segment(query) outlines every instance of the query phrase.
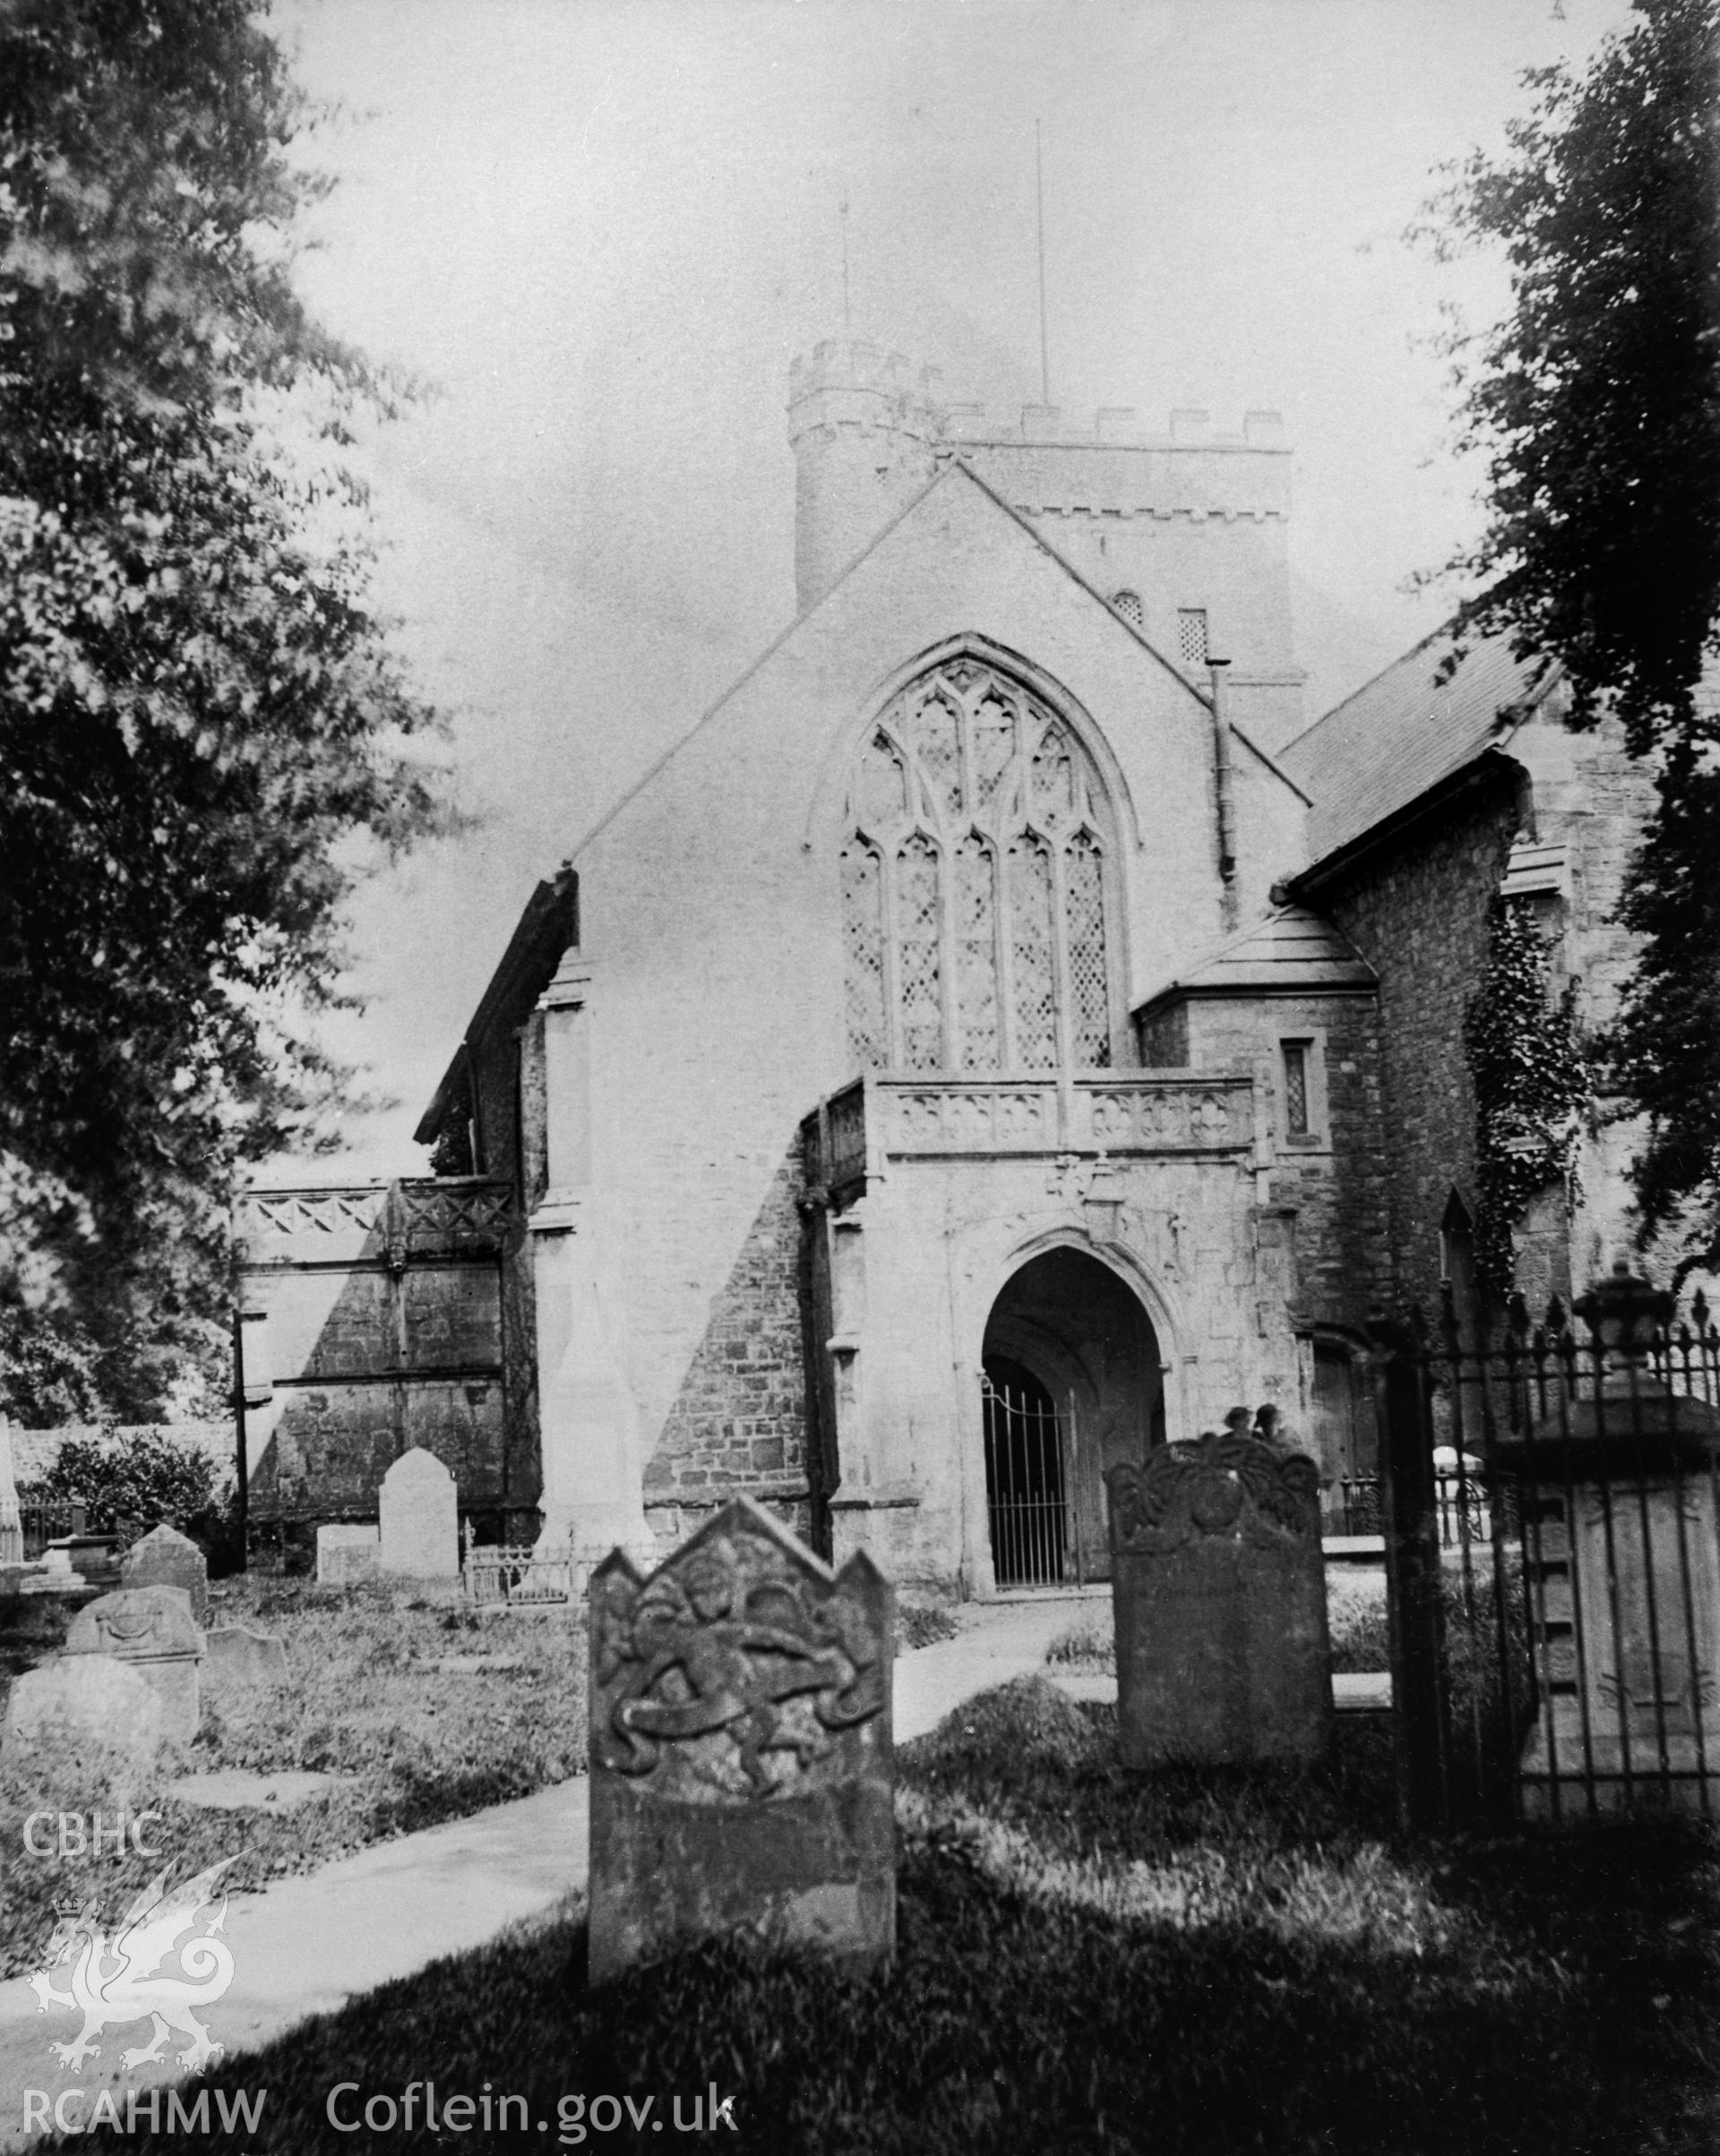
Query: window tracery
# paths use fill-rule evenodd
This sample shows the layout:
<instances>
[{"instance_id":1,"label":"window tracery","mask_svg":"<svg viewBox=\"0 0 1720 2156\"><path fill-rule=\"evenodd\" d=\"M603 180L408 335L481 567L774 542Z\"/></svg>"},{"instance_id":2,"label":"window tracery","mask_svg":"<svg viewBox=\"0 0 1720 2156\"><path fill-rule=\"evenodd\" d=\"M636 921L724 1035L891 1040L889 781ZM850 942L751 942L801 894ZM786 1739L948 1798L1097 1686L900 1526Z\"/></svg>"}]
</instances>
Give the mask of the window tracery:
<instances>
[{"instance_id":1,"label":"window tracery","mask_svg":"<svg viewBox=\"0 0 1720 2156\"><path fill-rule=\"evenodd\" d=\"M985 1072L1105 1067L1111 1061L1114 927L1109 853L1115 844L1110 806L1093 760L1066 721L1018 682L966 656L938 666L896 695L869 735L851 783L841 874L847 1036L852 1055L862 1068Z\"/></svg>"}]
</instances>

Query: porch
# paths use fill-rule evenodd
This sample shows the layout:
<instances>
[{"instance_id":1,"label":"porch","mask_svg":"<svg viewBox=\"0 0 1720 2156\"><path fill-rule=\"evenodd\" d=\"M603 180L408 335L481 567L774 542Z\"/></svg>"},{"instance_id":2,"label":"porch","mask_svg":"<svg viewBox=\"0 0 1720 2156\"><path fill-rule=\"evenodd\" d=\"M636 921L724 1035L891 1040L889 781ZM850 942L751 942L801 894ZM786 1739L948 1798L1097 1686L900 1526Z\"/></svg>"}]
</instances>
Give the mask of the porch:
<instances>
[{"instance_id":1,"label":"porch","mask_svg":"<svg viewBox=\"0 0 1720 2156\"><path fill-rule=\"evenodd\" d=\"M1265 1142L1258 1125L1254 1082L1247 1072L1214 1076L1178 1070L1089 1073L1062 1072L1008 1078L862 1076L822 1103L807 1125L809 1179L839 1205L860 1194L890 1159L1033 1156L1226 1159L1254 1154Z\"/></svg>"}]
</instances>

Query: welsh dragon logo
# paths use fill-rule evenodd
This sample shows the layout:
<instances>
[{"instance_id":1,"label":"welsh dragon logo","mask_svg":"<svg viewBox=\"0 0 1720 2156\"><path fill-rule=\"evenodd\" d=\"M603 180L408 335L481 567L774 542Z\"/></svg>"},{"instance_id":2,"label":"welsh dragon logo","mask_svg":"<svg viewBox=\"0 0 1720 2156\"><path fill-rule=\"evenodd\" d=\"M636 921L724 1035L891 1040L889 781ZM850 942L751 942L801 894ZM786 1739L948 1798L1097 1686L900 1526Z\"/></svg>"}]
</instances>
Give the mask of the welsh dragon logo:
<instances>
[{"instance_id":1,"label":"welsh dragon logo","mask_svg":"<svg viewBox=\"0 0 1720 2156\"><path fill-rule=\"evenodd\" d=\"M168 1891L169 1868L156 1876L123 1913L111 1938L97 1920L95 1901L61 1918L48 1941L46 1967L28 1979L44 2013L58 2008L83 2014L82 2027L73 2040L49 2045L58 2064L80 2074L87 2058L101 2054L95 2038L106 2029L149 2018L154 2024L151 2042L121 2053L125 2070L160 2060L170 2030L189 2040L176 2062L193 2072L206 2066L222 2052L194 2012L223 1996L235 1975L232 1954L225 1940L214 1936L224 1928L226 1894L201 1933L179 1942L213 1900L216 1881L234 1859L229 1857ZM69 1971L69 1989L56 1989L51 1979L62 1967ZM163 1968L176 1949L177 1974Z\"/></svg>"}]
</instances>

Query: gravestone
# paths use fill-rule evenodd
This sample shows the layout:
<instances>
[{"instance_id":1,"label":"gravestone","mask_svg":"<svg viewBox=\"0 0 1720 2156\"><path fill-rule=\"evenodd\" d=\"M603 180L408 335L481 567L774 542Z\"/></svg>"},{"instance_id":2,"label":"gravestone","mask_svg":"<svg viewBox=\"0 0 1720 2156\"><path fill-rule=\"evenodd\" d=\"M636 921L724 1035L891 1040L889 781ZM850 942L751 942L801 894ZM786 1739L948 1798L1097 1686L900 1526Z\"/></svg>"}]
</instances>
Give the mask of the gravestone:
<instances>
[{"instance_id":1,"label":"gravestone","mask_svg":"<svg viewBox=\"0 0 1720 2156\"><path fill-rule=\"evenodd\" d=\"M0 1576L7 1576L23 1567L23 1550L22 1513L17 1491L10 1421L0 1415Z\"/></svg>"},{"instance_id":2,"label":"gravestone","mask_svg":"<svg viewBox=\"0 0 1720 2156\"><path fill-rule=\"evenodd\" d=\"M381 1569L383 1573L425 1578L459 1576L458 1490L453 1477L434 1454L416 1447L397 1458L383 1477L380 1490Z\"/></svg>"},{"instance_id":3,"label":"gravestone","mask_svg":"<svg viewBox=\"0 0 1720 2156\"><path fill-rule=\"evenodd\" d=\"M377 1577L380 1568L381 1550L379 1528L374 1525L336 1524L318 1527L316 1579L321 1585L348 1585Z\"/></svg>"},{"instance_id":4,"label":"gravestone","mask_svg":"<svg viewBox=\"0 0 1720 2156\"><path fill-rule=\"evenodd\" d=\"M752 1499L731 1500L649 1576L617 1549L591 1576L589 1975L595 1984L710 1935L743 1930L773 1944L812 1946L863 1967L885 1960L895 1943L895 1854L890 1693L894 1636L891 1589L864 1552L834 1573Z\"/></svg>"},{"instance_id":5,"label":"gravestone","mask_svg":"<svg viewBox=\"0 0 1720 2156\"><path fill-rule=\"evenodd\" d=\"M92 1654L58 1659L25 1672L14 1680L7 1702L4 1751L9 1764L15 1764L22 1754L64 1746L86 1760L103 1754L118 1755L137 1765L147 1765L159 1750L166 1731L160 1694L132 1665L108 1655Z\"/></svg>"},{"instance_id":6,"label":"gravestone","mask_svg":"<svg viewBox=\"0 0 1720 2156\"><path fill-rule=\"evenodd\" d=\"M1114 1466L1105 1475L1109 1493L1121 1757L1128 1767L1150 1768L1176 1762L1238 1764L1316 1760L1330 1744L1333 1714L1317 1466L1305 1456L1234 1429L1156 1447L1143 1463Z\"/></svg>"},{"instance_id":7,"label":"gravestone","mask_svg":"<svg viewBox=\"0 0 1720 2156\"><path fill-rule=\"evenodd\" d=\"M194 1620L200 1626L207 1623L209 1602L207 1561L200 1546L163 1522L135 1543L120 1561L121 1588L162 1585L184 1588L189 1596Z\"/></svg>"},{"instance_id":8,"label":"gravestone","mask_svg":"<svg viewBox=\"0 0 1720 2156\"><path fill-rule=\"evenodd\" d=\"M205 1638L204 1681L213 1688L255 1690L280 1687L288 1681L289 1671L284 1640L280 1636L262 1633L239 1625L211 1628Z\"/></svg>"},{"instance_id":9,"label":"gravestone","mask_svg":"<svg viewBox=\"0 0 1720 2156\"><path fill-rule=\"evenodd\" d=\"M186 1742L195 1736L201 1719L199 1666L203 1654L203 1636L193 1622L189 1596L184 1588L159 1585L117 1591L99 1596L79 1611L67 1632L64 1656L106 1655L124 1662L151 1685L162 1702L164 1732L172 1740Z\"/></svg>"}]
</instances>

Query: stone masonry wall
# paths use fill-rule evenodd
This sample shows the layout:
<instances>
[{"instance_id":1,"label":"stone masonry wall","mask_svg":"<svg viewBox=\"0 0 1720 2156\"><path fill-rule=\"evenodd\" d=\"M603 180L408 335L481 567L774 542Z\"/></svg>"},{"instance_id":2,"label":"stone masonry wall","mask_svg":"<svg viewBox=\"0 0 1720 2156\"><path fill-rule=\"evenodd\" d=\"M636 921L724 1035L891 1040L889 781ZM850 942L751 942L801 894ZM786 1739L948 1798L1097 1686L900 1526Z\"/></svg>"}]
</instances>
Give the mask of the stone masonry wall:
<instances>
[{"instance_id":1,"label":"stone masonry wall","mask_svg":"<svg viewBox=\"0 0 1720 2156\"><path fill-rule=\"evenodd\" d=\"M1270 1105L1275 1157L1270 1212L1282 1221L1294 1258L1292 1322L1298 1330L1325 1326L1361 1331L1371 1308L1386 1299L1392 1285L1388 1195L1389 1165L1377 1005L1372 995L1312 995L1192 1000L1186 1009L1191 1064L1214 1070L1253 1068ZM1312 1127L1306 1142L1292 1141L1284 1127L1282 1040L1313 1039L1318 1069L1311 1071Z\"/></svg>"},{"instance_id":2,"label":"stone masonry wall","mask_svg":"<svg viewBox=\"0 0 1720 2156\"><path fill-rule=\"evenodd\" d=\"M537 1367L535 1281L526 1218L541 1194L541 1172L535 1188L529 1172L533 1155L542 1162L542 1019L534 1014L523 1034L499 1026L477 1046L471 1063L480 1172L514 1185L514 1199L501 1250L501 1307L506 1480L512 1507L536 1507L542 1488Z\"/></svg>"},{"instance_id":3,"label":"stone masonry wall","mask_svg":"<svg viewBox=\"0 0 1720 2156\"><path fill-rule=\"evenodd\" d=\"M798 1204L806 1186L798 1141L770 1186L727 1281L712 1301L710 1322L669 1412L644 1481L647 1518L663 1543L671 1545L700 1524L710 1510L744 1489L770 1506L803 1537L811 1532L811 1493L807 1473L807 1409L801 1294L801 1221Z\"/></svg>"},{"instance_id":4,"label":"stone masonry wall","mask_svg":"<svg viewBox=\"0 0 1720 2156\"><path fill-rule=\"evenodd\" d=\"M1185 1068L1190 1061L1189 1014L1186 1002L1179 1001L1157 1008L1139 1021L1139 1053L1141 1065L1148 1069Z\"/></svg>"},{"instance_id":5,"label":"stone masonry wall","mask_svg":"<svg viewBox=\"0 0 1720 2156\"><path fill-rule=\"evenodd\" d=\"M1379 1018L1385 1134L1385 1181L1396 1295L1432 1312L1439 1307L1440 1221L1454 1186L1474 1213L1476 1107L1463 1043L1464 1017L1487 961L1489 914L1521 814L1518 783L1503 770L1453 807L1441 821L1422 826L1363 860L1339 885L1322 887L1313 898L1376 969L1380 978Z\"/></svg>"}]
</instances>

